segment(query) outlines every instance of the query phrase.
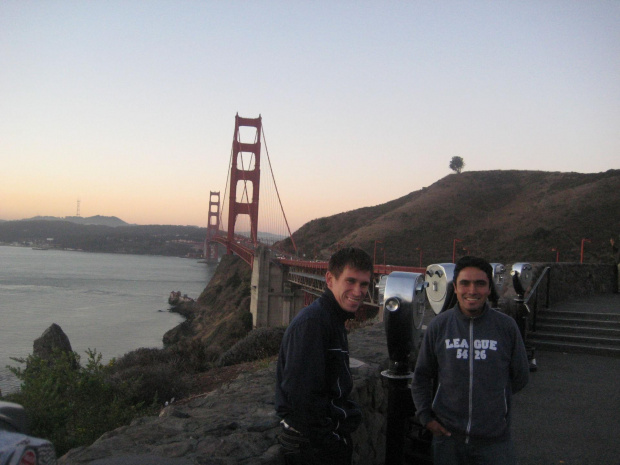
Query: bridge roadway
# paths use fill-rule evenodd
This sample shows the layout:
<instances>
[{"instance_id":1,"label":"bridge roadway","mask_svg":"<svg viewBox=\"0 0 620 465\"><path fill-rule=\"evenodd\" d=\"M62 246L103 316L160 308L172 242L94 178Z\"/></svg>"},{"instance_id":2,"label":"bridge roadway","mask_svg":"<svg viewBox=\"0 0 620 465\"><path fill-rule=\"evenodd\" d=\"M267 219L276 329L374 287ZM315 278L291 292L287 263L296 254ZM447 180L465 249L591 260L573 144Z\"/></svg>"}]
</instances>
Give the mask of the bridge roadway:
<instances>
[{"instance_id":1,"label":"bridge roadway","mask_svg":"<svg viewBox=\"0 0 620 465\"><path fill-rule=\"evenodd\" d=\"M288 268L287 277L288 281L297 285L304 289L307 293L318 296L325 290L325 274L329 265L327 261L309 261L281 258L276 258L276 261ZM380 299L379 290L377 286L382 276L387 275L395 271L422 273L426 272L426 268L388 265L374 265L373 280L373 284L364 303L372 307L378 307L380 303Z\"/></svg>"},{"instance_id":2,"label":"bridge roadway","mask_svg":"<svg viewBox=\"0 0 620 465\"><path fill-rule=\"evenodd\" d=\"M325 290L325 276L328 266L328 261L313 261L288 258L276 255L273 260L287 267L287 281L301 287L307 294L318 296ZM420 267L412 267L381 264L374 264L373 283L364 304L378 308L380 301L379 291L377 287L382 276L398 271L418 273L424 273L427 269ZM226 246L228 250L236 254L252 267L254 266L255 251L252 245L246 238L240 237L238 241L230 243L225 236L215 236L211 240Z\"/></svg>"},{"instance_id":3,"label":"bridge roadway","mask_svg":"<svg viewBox=\"0 0 620 465\"><path fill-rule=\"evenodd\" d=\"M251 300L250 304L254 327L288 325L297 312L321 295L326 288L325 276L328 266L328 261L317 261L299 260L276 252L265 246L260 245L256 248L246 240L228 241L224 236L216 236L210 239L226 246L228 253L235 253L252 267ZM383 292L383 288L380 284L381 277L397 271L425 273L426 268L379 264L374 266L373 282L357 316L361 319L365 319L370 315L375 315L379 310Z\"/></svg>"}]
</instances>

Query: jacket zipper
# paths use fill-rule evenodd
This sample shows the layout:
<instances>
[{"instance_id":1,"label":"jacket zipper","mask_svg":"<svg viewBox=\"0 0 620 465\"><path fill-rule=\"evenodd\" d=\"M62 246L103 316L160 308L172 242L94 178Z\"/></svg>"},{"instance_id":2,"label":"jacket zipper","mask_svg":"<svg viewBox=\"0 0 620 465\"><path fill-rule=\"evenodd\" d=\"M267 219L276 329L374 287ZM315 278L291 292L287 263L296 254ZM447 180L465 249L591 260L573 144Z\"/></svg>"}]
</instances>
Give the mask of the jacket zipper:
<instances>
[{"instance_id":1,"label":"jacket zipper","mask_svg":"<svg viewBox=\"0 0 620 465\"><path fill-rule=\"evenodd\" d=\"M471 427L472 425L473 403L473 386L474 354L473 347L474 349L473 340L473 326L474 320L470 318L469 325L469 389L469 414L468 423L466 431L466 438L465 442L469 443Z\"/></svg>"}]
</instances>

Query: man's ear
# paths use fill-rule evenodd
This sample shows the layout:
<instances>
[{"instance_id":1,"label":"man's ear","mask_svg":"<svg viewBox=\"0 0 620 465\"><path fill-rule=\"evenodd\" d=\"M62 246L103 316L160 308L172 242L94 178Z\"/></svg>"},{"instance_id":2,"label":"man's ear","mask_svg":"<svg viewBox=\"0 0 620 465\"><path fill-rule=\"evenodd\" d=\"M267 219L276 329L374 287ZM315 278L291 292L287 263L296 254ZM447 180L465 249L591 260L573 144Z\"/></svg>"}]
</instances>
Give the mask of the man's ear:
<instances>
[{"instance_id":1,"label":"man's ear","mask_svg":"<svg viewBox=\"0 0 620 465\"><path fill-rule=\"evenodd\" d=\"M332 273L329 271L327 271L325 276L326 282L328 289L331 289L334 277Z\"/></svg>"}]
</instances>

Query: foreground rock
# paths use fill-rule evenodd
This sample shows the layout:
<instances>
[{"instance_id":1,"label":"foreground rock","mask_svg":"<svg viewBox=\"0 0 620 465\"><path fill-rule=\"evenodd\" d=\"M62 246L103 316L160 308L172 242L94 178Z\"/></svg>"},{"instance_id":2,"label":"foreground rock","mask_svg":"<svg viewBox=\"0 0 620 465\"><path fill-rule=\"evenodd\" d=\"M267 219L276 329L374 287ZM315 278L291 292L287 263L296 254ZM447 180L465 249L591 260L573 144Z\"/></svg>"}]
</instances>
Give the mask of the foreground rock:
<instances>
[{"instance_id":1,"label":"foreground rock","mask_svg":"<svg viewBox=\"0 0 620 465\"><path fill-rule=\"evenodd\" d=\"M49 360L53 358L55 352L61 351L59 352L72 353L72 347L68 337L58 324L54 323L44 331L41 336L34 341L33 346L33 355L41 358L45 360Z\"/></svg>"},{"instance_id":2,"label":"foreground rock","mask_svg":"<svg viewBox=\"0 0 620 465\"><path fill-rule=\"evenodd\" d=\"M251 464L280 464L278 440L279 422L274 410L275 360L270 363L254 372L243 373L233 381L212 392L164 408L158 417L146 417L135 420L132 424L105 434L91 446L75 449L60 459L59 464L81 464L104 465L153 463L176 465L197 464L206 465ZM360 464L377 464L383 462L385 442L385 414L387 407L387 397L379 371L387 365L387 349L382 323L352 332L349 338L353 357L352 368L355 384L353 397L364 406L365 420L356 433L354 462Z\"/></svg>"}]
</instances>

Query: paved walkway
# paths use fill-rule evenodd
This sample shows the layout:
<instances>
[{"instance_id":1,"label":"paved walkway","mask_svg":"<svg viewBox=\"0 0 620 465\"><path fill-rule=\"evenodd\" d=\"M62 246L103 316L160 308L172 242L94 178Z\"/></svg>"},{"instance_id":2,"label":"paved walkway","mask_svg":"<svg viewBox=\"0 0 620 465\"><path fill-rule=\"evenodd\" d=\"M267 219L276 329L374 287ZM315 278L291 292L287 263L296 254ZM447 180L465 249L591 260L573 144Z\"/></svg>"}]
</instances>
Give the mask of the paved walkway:
<instances>
[{"instance_id":1,"label":"paved walkway","mask_svg":"<svg viewBox=\"0 0 620 465\"><path fill-rule=\"evenodd\" d=\"M620 465L620 358L591 355L537 351L538 372L531 373L529 385L514 397L514 413L513 430L520 465ZM620 312L620 294L591 297L587 300L558 304L552 308L573 311Z\"/></svg>"}]
</instances>

